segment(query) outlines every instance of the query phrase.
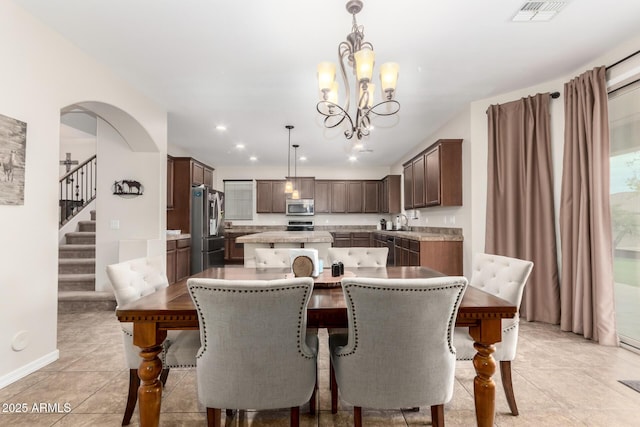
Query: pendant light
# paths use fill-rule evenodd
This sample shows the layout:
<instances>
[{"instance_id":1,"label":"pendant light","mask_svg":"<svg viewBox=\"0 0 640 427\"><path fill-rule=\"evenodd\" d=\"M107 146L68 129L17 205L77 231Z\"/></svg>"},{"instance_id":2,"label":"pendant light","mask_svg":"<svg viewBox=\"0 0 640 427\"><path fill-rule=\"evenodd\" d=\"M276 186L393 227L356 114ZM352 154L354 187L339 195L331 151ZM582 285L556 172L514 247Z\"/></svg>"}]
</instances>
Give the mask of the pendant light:
<instances>
[{"instance_id":1,"label":"pendant light","mask_svg":"<svg viewBox=\"0 0 640 427\"><path fill-rule=\"evenodd\" d=\"M293 185L293 183L290 178L290 162L291 140L291 129L295 128L294 127L293 125L286 125L285 128L288 129L289 133L288 152L288 170L286 179L285 188L284 192L287 194L292 194L294 190Z\"/></svg>"},{"instance_id":2,"label":"pendant light","mask_svg":"<svg viewBox=\"0 0 640 427\"><path fill-rule=\"evenodd\" d=\"M299 147L298 143L293 145L294 149L294 182L298 183L297 182L297 148ZM296 188L295 187L292 193L292 199L296 200L300 199L300 195L298 189Z\"/></svg>"}]
</instances>

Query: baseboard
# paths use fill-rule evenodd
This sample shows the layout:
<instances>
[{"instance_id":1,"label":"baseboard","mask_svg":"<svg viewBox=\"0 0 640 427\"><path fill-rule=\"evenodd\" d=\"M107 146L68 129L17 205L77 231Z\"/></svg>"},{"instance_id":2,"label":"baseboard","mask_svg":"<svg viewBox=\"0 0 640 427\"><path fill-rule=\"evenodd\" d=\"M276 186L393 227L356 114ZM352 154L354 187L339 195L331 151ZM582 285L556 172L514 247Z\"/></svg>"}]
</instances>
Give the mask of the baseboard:
<instances>
[{"instance_id":1,"label":"baseboard","mask_svg":"<svg viewBox=\"0 0 640 427\"><path fill-rule=\"evenodd\" d=\"M59 351L58 349L29 363L1 377L0 378L0 389L1 389L48 365L53 362L59 359Z\"/></svg>"}]
</instances>

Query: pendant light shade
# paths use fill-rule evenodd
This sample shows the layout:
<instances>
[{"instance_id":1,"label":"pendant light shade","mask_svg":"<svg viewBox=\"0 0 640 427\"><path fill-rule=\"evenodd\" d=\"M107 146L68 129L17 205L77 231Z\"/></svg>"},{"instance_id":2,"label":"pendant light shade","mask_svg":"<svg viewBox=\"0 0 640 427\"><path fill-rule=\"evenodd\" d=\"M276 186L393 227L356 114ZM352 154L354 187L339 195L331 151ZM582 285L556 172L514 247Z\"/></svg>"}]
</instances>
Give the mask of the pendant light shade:
<instances>
[{"instance_id":1,"label":"pendant light shade","mask_svg":"<svg viewBox=\"0 0 640 427\"><path fill-rule=\"evenodd\" d=\"M297 148L299 147L298 143L293 145L294 149L294 182L298 183L297 182ZM296 200L300 199L300 195L298 189L294 187L291 198L295 200Z\"/></svg>"},{"instance_id":2,"label":"pendant light shade","mask_svg":"<svg viewBox=\"0 0 640 427\"><path fill-rule=\"evenodd\" d=\"M294 190L293 185L293 183L290 178L290 162L291 140L291 130L295 127L292 125L286 125L285 128L288 129L289 133L288 150L288 170L286 178L285 188L284 192L287 194L292 194Z\"/></svg>"}]
</instances>

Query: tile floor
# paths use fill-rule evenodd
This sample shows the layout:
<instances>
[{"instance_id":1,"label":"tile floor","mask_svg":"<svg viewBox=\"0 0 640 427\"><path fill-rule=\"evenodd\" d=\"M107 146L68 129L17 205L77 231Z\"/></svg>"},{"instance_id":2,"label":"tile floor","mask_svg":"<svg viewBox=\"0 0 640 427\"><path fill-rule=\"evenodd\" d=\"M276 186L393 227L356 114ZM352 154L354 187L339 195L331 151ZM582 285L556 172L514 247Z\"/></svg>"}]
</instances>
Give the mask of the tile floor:
<instances>
[{"instance_id":1,"label":"tile floor","mask_svg":"<svg viewBox=\"0 0 640 427\"><path fill-rule=\"evenodd\" d=\"M620 379L640 379L640 356L625 349L599 346L574 334L561 332L557 326L526 322L522 324L518 356L513 365L513 381L520 412L518 417L511 416L497 375L496 426L637 426L640 419L640 394L616 381ZM59 318L58 337L60 360L0 390L0 404L27 403L30 414L0 414L0 426L119 426L124 409L129 373L124 367L119 326L112 312L97 312L84 314L62 314ZM161 426L206 426L206 415L197 401L195 372L191 370L172 370L163 394ZM475 421L472 396L474 372L470 362L458 362L453 400L445 406L445 421L447 426L473 426ZM326 344L321 350L319 365L320 401L318 415L311 417L305 406L301 412L301 426L352 426L351 408L343 401L337 415L330 414ZM431 424L429 408L421 408L420 412L363 410L365 426L414 426ZM288 426L288 411L241 411L231 420L226 420L226 426ZM60 404L60 413L36 413L32 411L34 403ZM64 403L70 404L71 413L64 413ZM137 412L130 425L138 426Z\"/></svg>"}]
</instances>

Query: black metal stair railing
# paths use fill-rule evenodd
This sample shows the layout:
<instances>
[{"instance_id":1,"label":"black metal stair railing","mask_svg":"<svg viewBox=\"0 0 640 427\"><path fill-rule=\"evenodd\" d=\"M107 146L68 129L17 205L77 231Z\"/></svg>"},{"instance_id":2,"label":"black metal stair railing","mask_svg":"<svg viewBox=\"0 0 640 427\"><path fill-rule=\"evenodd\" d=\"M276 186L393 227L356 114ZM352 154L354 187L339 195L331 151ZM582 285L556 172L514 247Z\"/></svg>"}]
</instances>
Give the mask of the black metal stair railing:
<instances>
[{"instance_id":1,"label":"black metal stair railing","mask_svg":"<svg viewBox=\"0 0 640 427\"><path fill-rule=\"evenodd\" d=\"M64 175L59 182L59 188L60 226L64 225L87 205L96 198L97 172L97 161L96 154Z\"/></svg>"}]
</instances>

